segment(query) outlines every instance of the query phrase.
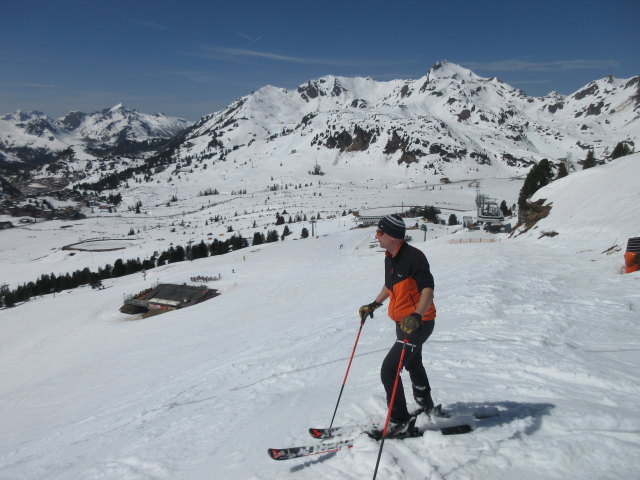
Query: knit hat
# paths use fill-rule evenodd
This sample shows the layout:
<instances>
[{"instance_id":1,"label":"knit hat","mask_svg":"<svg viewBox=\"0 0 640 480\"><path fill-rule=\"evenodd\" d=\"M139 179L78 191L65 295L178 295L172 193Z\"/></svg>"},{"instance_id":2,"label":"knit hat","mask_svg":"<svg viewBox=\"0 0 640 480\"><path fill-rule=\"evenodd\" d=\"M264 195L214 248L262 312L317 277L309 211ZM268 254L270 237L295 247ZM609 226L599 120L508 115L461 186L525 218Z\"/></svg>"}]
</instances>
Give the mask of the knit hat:
<instances>
[{"instance_id":1,"label":"knit hat","mask_svg":"<svg viewBox=\"0 0 640 480\"><path fill-rule=\"evenodd\" d=\"M378 222L378 227L382 232L391 236L398 239L404 239L405 237L406 226L402 218L396 214L392 214L384 217Z\"/></svg>"}]
</instances>

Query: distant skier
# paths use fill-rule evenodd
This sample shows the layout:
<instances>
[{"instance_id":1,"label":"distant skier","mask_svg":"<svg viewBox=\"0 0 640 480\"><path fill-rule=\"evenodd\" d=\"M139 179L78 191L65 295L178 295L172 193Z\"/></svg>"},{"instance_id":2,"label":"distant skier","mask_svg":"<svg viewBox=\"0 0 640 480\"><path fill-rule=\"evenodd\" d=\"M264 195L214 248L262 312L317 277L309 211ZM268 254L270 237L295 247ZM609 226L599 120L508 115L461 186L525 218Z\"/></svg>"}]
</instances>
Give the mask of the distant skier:
<instances>
[{"instance_id":1,"label":"distant skier","mask_svg":"<svg viewBox=\"0 0 640 480\"><path fill-rule=\"evenodd\" d=\"M389 351L382 364L381 371L381 379L387 395L387 406L390 401L398 365L403 347L403 338L408 337L408 343L416 347L406 349L404 360L404 367L409 373L414 398L420 407L428 413L434 408L429 381L422 360L422 346L432 333L435 325L436 310L433 302L434 290L434 282L427 259L422 251L406 243L404 239L406 228L403 219L396 214L384 216L379 222L375 237L381 247L385 248L385 280L383 288L372 303L360 307L359 313L362 320L369 316L389 298L388 316L396 323L396 341ZM413 427L407 406L401 379L399 379L387 436L391 437L404 434Z\"/></svg>"}]
</instances>

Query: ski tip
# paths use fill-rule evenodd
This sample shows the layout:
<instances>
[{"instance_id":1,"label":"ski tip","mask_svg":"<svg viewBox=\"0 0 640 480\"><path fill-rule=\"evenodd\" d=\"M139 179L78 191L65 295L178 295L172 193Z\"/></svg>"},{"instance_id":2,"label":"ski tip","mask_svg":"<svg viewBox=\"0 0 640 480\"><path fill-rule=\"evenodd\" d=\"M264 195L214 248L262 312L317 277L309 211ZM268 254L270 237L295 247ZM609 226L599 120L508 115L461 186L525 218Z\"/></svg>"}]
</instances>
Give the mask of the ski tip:
<instances>
[{"instance_id":1,"label":"ski tip","mask_svg":"<svg viewBox=\"0 0 640 480\"><path fill-rule=\"evenodd\" d=\"M268 451L269 456L273 459L276 460L280 460L284 459L281 450L273 448L269 448Z\"/></svg>"},{"instance_id":2,"label":"ski tip","mask_svg":"<svg viewBox=\"0 0 640 480\"><path fill-rule=\"evenodd\" d=\"M464 424L460 425L448 427L444 427L440 429L442 435L451 435L464 434L469 433L473 431L472 425Z\"/></svg>"}]
</instances>

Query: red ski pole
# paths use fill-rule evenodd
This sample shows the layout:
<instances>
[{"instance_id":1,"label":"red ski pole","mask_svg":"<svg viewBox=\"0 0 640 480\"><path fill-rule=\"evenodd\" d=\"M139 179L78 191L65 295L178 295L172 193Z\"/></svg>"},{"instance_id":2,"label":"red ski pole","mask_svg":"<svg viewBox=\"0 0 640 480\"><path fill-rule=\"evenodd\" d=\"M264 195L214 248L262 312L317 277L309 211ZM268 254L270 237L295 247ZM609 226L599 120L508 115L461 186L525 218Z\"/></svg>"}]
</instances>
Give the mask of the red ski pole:
<instances>
[{"instance_id":1,"label":"red ski pole","mask_svg":"<svg viewBox=\"0 0 640 480\"><path fill-rule=\"evenodd\" d=\"M354 345L352 351L344 378L342 384L338 398L333 414L329 428L331 428L333 424L342 395L347 379L350 369L355 352L359 339L361 332L365 322L365 319L362 319L360 325Z\"/></svg>"},{"instance_id":2,"label":"red ski pole","mask_svg":"<svg viewBox=\"0 0 640 480\"><path fill-rule=\"evenodd\" d=\"M373 479L374 480L376 479L378 469L385 440L390 419L394 403L399 379L408 342L408 338L406 335L403 341L402 340L403 346L399 361L391 397L388 408L388 410L382 435L381 442L378 455L374 472Z\"/></svg>"}]
</instances>

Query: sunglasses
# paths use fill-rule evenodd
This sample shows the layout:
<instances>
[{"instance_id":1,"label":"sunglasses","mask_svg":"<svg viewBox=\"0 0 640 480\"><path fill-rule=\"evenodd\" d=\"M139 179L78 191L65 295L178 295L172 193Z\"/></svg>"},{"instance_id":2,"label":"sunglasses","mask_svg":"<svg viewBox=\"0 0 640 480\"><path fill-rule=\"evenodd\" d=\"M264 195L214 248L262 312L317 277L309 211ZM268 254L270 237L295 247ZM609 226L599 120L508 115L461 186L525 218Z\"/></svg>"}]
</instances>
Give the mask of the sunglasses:
<instances>
[{"instance_id":1,"label":"sunglasses","mask_svg":"<svg viewBox=\"0 0 640 480\"><path fill-rule=\"evenodd\" d=\"M375 238L377 238L383 235L384 235L384 233L381 229L377 229L376 231Z\"/></svg>"}]
</instances>

